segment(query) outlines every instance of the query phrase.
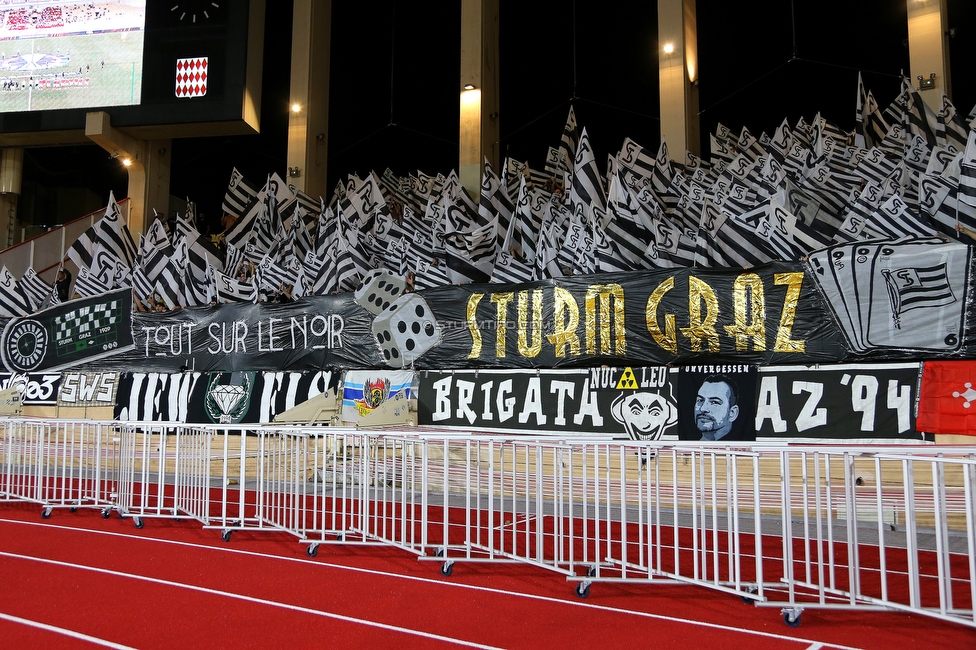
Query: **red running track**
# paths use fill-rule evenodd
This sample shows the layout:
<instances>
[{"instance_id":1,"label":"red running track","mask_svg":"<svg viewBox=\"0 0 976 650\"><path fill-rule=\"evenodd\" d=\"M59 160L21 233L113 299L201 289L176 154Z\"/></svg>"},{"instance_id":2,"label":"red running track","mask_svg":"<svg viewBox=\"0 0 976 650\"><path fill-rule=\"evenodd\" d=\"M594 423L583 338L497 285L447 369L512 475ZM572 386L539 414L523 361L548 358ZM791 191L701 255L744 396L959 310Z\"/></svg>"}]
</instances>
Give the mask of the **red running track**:
<instances>
[{"instance_id":1,"label":"red running track","mask_svg":"<svg viewBox=\"0 0 976 650\"><path fill-rule=\"evenodd\" d=\"M420 562L406 553L384 547L322 546L316 559L308 558L292 536L237 530L228 544L221 541L219 533L189 521L149 520L141 531L128 520L100 518L95 510L55 510L51 519L41 520L37 505L0 504L0 645L7 647L58 648L89 647L188 648L239 647L360 647L384 644L399 648L453 646L530 648L541 647L786 647L953 648L976 647L976 630L907 614L808 610L799 629L785 627L777 610L753 608L728 595L690 586L601 584L585 602L572 595L572 588L557 575L523 565L458 564L451 579L443 578L434 563Z\"/></svg>"}]
</instances>

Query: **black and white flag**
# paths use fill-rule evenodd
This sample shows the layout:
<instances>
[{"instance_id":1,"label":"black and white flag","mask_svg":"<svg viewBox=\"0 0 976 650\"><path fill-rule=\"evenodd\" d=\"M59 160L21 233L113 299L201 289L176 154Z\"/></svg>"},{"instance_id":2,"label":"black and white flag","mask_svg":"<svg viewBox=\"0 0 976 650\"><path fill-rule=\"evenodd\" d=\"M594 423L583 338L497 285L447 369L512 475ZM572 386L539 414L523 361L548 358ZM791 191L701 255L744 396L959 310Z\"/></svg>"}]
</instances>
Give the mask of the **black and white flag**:
<instances>
[{"instance_id":1,"label":"black and white flag","mask_svg":"<svg viewBox=\"0 0 976 650\"><path fill-rule=\"evenodd\" d=\"M4 264L0 269L0 316L13 317L23 316L31 312L31 306L25 295L19 290L17 280Z\"/></svg>"}]
</instances>

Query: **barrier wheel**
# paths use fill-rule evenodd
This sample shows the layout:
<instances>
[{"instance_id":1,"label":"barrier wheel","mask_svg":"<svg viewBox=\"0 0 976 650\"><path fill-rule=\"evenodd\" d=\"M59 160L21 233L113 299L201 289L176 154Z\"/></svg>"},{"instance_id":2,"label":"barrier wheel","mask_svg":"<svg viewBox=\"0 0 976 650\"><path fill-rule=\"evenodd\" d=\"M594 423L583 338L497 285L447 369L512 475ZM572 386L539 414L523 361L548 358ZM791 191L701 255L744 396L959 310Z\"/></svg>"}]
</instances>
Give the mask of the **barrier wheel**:
<instances>
[{"instance_id":1,"label":"barrier wheel","mask_svg":"<svg viewBox=\"0 0 976 650\"><path fill-rule=\"evenodd\" d=\"M77 512L78 508L75 506L73 506L69 508L69 511L73 513L76 512Z\"/></svg>"},{"instance_id":2,"label":"barrier wheel","mask_svg":"<svg viewBox=\"0 0 976 650\"><path fill-rule=\"evenodd\" d=\"M446 562L440 566L440 570L441 574L446 577L450 577L453 572L453 562Z\"/></svg>"},{"instance_id":3,"label":"barrier wheel","mask_svg":"<svg viewBox=\"0 0 976 650\"><path fill-rule=\"evenodd\" d=\"M791 628L796 628L800 626L801 622L801 614L798 612L788 611L784 611L783 616L784 623Z\"/></svg>"},{"instance_id":4,"label":"barrier wheel","mask_svg":"<svg viewBox=\"0 0 976 650\"><path fill-rule=\"evenodd\" d=\"M756 600L744 594L741 598L742 602L748 605L755 605ZM748 591L750 593L756 593L757 590L754 588L749 588Z\"/></svg>"},{"instance_id":5,"label":"barrier wheel","mask_svg":"<svg viewBox=\"0 0 976 650\"><path fill-rule=\"evenodd\" d=\"M140 529L141 529L145 526L143 519L140 517L134 517L133 521L135 528Z\"/></svg>"},{"instance_id":6,"label":"barrier wheel","mask_svg":"<svg viewBox=\"0 0 976 650\"><path fill-rule=\"evenodd\" d=\"M41 515L43 519L47 519L51 517L52 512L52 508L43 508L41 512Z\"/></svg>"},{"instance_id":7,"label":"barrier wheel","mask_svg":"<svg viewBox=\"0 0 976 650\"><path fill-rule=\"evenodd\" d=\"M101 516L104 520L105 519L109 518L111 514L111 509L109 508L105 508L101 510Z\"/></svg>"},{"instance_id":8,"label":"barrier wheel","mask_svg":"<svg viewBox=\"0 0 976 650\"><path fill-rule=\"evenodd\" d=\"M317 556L318 550L318 544L312 544L306 547L306 555L313 558Z\"/></svg>"},{"instance_id":9,"label":"barrier wheel","mask_svg":"<svg viewBox=\"0 0 976 650\"><path fill-rule=\"evenodd\" d=\"M344 535L340 533L335 537L337 537L337 541L342 542L344 541Z\"/></svg>"},{"instance_id":10,"label":"barrier wheel","mask_svg":"<svg viewBox=\"0 0 976 650\"><path fill-rule=\"evenodd\" d=\"M589 596L591 584L587 582L581 582L576 586L575 591L576 595L581 599L585 599Z\"/></svg>"},{"instance_id":11,"label":"barrier wheel","mask_svg":"<svg viewBox=\"0 0 976 650\"><path fill-rule=\"evenodd\" d=\"M595 566L589 566L587 567L586 576L588 577L592 577L596 576L597 571Z\"/></svg>"},{"instance_id":12,"label":"barrier wheel","mask_svg":"<svg viewBox=\"0 0 976 650\"><path fill-rule=\"evenodd\" d=\"M224 542L229 542L233 531L231 530L225 530L221 532L221 537Z\"/></svg>"}]
</instances>

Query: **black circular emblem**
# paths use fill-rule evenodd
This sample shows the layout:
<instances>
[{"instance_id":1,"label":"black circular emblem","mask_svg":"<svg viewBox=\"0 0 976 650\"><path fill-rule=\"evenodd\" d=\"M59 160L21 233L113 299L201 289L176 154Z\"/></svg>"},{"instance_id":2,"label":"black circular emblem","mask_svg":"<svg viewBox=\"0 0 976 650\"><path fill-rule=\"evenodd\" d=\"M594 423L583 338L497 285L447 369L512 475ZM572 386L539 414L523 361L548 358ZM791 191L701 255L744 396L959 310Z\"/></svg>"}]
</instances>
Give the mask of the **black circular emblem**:
<instances>
[{"instance_id":1,"label":"black circular emblem","mask_svg":"<svg viewBox=\"0 0 976 650\"><path fill-rule=\"evenodd\" d=\"M24 371L32 370L38 367L44 358L48 342L48 337L45 328L37 321L28 319L15 323L4 343L4 350L6 359L11 366L17 370Z\"/></svg>"}]
</instances>

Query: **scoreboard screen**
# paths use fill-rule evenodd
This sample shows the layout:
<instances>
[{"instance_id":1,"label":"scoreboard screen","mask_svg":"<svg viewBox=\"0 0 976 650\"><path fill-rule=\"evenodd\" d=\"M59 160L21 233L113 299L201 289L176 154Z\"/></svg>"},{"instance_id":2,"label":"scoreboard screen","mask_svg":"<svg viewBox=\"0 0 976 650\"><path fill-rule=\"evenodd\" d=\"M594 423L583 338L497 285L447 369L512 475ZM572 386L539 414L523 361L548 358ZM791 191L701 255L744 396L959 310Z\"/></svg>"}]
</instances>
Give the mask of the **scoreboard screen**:
<instances>
[{"instance_id":1,"label":"scoreboard screen","mask_svg":"<svg viewBox=\"0 0 976 650\"><path fill-rule=\"evenodd\" d=\"M119 0L79 2L50 0L0 0L0 146L15 146L84 140L86 113L102 109L110 114L112 126L123 128L136 137L185 137L191 135L253 133L257 130L263 49L264 0Z\"/></svg>"},{"instance_id":2,"label":"scoreboard screen","mask_svg":"<svg viewBox=\"0 0 976 650\"><path fill-rule=\"evenodd\" d=\"M139 104L142 93L144 36L146 17L146 0L118 0L102 3L80 2L11 2L0 4L0 112L40 111L73 108L107 107Z\"/></svg>"}]
</instances>

